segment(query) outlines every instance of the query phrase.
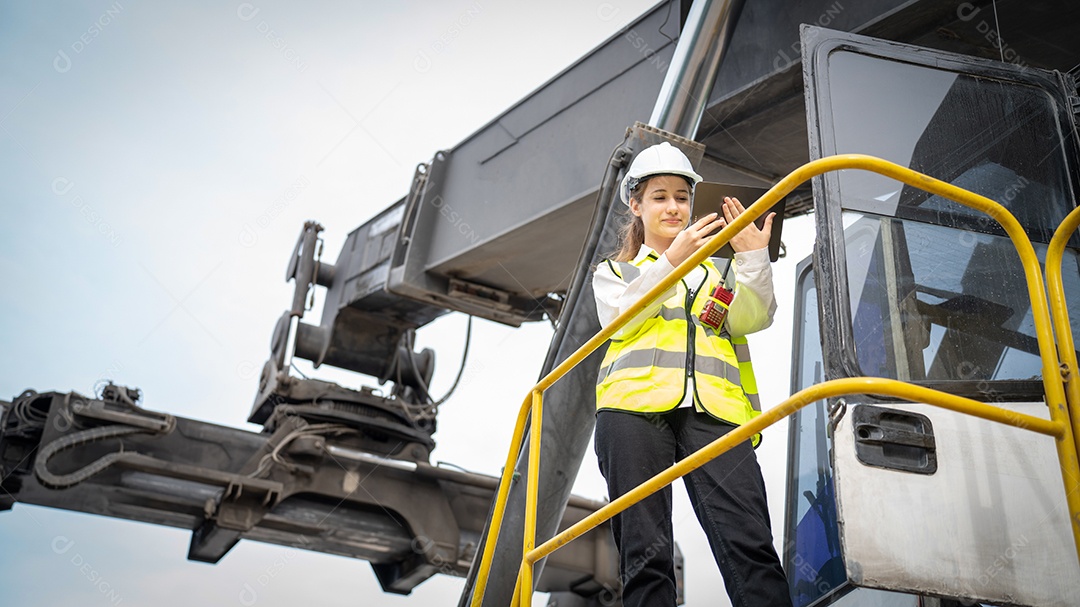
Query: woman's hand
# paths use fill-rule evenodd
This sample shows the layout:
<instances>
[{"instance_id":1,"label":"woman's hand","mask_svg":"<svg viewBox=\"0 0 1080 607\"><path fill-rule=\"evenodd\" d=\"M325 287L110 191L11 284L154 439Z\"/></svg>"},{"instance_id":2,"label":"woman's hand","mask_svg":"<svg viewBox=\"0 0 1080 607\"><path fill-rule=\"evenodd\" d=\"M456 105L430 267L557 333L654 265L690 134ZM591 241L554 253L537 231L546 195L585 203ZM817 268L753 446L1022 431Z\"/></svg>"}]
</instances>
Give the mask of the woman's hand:
<instances>
[{"instance_id":1,"label":"woman's hand","mask_svg":"<svg viewBox=\"0 0 1080 607\"><path fill-rule=\"evenodd\" d=\"M684 230L680 231L664 253L670 263L674 266L678 266L695 252L709 239L710 235L724 225L724 218L718 217L716 213L711 213L696 221Z\"/></svg>"},{"instance_id":2,"label":"woman's hand","mask_svg":"<svg viewBox=\"0 0 1080 607\"><path fill-rule=\"evenodd\" d=\"M730 240L731 247L736 252L752 251L767 247L770 243L773 220L777 213L773 212L766 217L763 227L759 229L753 221ZM732 222L746 210L738 199L733 197L724 197L723 212L724 216L721 225L725 227Z\"/></svg>"}]
</instances>

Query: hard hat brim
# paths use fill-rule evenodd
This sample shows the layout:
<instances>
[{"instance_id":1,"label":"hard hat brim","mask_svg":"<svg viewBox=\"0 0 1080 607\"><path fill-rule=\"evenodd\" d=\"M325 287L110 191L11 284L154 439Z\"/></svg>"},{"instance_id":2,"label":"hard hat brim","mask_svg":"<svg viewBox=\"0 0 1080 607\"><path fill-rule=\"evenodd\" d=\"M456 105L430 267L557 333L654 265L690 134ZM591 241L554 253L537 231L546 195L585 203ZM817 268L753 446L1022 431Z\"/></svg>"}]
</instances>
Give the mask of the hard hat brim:
<instances>
[{"instance_id":1,"label":"hard hat brim","mask_svg":"<svg viewBox=\"0 0 1080 607\"><path fill-rule=\"evenodd\" d=\"M671 175L683 177L691 181L692 186L703 181L702 177L694 171L672 170L657 170L659 171L645 173L638 175L632 175L628 173L623 179L620 186L620 197L623 203L629 206L630 194L632 189L639 183L652 177L663 175ZM630 181L634 181L633 187Z\"/></svg>"}]
</instances>

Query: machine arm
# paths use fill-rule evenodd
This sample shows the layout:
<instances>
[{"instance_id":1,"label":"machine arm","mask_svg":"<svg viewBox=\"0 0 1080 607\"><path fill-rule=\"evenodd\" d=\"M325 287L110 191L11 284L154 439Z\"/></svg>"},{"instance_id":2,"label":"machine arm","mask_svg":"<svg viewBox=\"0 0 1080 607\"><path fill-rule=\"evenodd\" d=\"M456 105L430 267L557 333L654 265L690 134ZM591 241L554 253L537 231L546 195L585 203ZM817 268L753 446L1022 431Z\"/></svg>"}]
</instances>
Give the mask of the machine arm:
<instances>
[{"instance_id":1,"label":"machine arm","mask_svg":"<svg viewBox=\"0 0 1080 607\"><path fill-rule=\"evenodd\" d=\"M138 406L138 391L109 384L99 398L87 398L76 393L24 393L4 406L0 426L0 460L5 510L17 502L59 508L192 530L188 559L217 563L241 538L368 560L385 591L405 594L435 573L464 576L471 564L498 479L428 464L429 436L413 431L384 399L369 393L362 403L338 404L337 410L316 405L280 406L261 434L150 411ZM612 543L608 531L601 531L582 549L553 560L543 584L551 591L588 596L616 586ZM562 525L575 523L601 505L574 497ZM343 423L348 417L368 423Z\"/></svg>"}]
</instances>

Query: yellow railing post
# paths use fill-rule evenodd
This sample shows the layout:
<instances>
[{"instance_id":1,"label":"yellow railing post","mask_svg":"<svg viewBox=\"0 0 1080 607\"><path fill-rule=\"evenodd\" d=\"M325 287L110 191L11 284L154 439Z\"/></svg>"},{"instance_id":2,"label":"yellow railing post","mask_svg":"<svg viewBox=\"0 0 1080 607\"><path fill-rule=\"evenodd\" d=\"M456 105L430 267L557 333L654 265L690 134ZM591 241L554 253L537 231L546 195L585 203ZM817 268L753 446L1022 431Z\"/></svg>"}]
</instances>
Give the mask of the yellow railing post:
<instances>
[{"instance_id":1,"label":"yellow railing post","mask_svg":"<svg viewBox=\"0 0 1080 607\"><path fill-rule=\"evenodd\" d=\"M657 476L671 476L663 485L679 477L668 473L692 458L694 463L686 471L698 467L730 446L698 456L725 441L746 440L775 421L816 400L851 393L871 393L890 394L906 399L894 385L877 382L899 383L932 404L1054 436L1063 480L1077 556L1080 560L1080 467L1077 456L1078 450L1059 366L1041 269L1032 245L1018 221L1001 205L987 198L887 161L866 155L846 154L818 159L803 165L782 179L738 217L652 289L536 384L522 405L498 492L492 521L478 571L471 603L473 607L481 606L514 465L519 453L525 418L530 407L538 419L543 392L606 341L618 330L687 273L717 251L736 234L802 183L825 172L844 169L857 169L871 171L986 213L1001 224L1016 248L1024 270L1042 364L1044 390L1051 417L1049 421L965 399L965 406L957 408L943 404L959 397L896 381L878 378L851 378L826 382L802 391L795 396L809 394L816 388L827 385L836 390L836 382L860 381L864 390L830 392L806 402L798 402L792 397ZM515 604L528 605L532 594L532 564L572 538L554 546L553 541L618 504L621 508L594 522L592 527L646 496L643 485L616 500L541 546L548 549L529 549L535 541L536 473L539 463L540 422L534 418L529 461L529 480L526 516L525 553L519 575Z\"/></svg>"},{"instance_id":2,"label":"yellow railing post","mask_svg":"<svg viewBox=\"0 0 1080 607\"><path fill-rule=\"evenodd\" d=\"M523 597L529 599L521 601L521 605L531 605L531 597L533 586L533 564L525 559L525 555L532 551L535 545L539 470L542 432L542 390L532 390L532 397L531 434L529 448L527 491L523 539L522 567L519 575L520 579L520 586Z\"/></svg>"},{"instance_id":3,"label":"yellow railing post","mask_svg":"<svg viewBox=\"0 0 1080 607\"><path fill-rule=\"evenodd\" d=\"M1049 245L1046 258L1047 285L1057 341L1058 354L1062 368L1062 373L1066 381L1068 408L1076 450L1080 454L1080 375L1064 289L1062 276L1064 251L1066 244L1080 226L1080 206L1071 212L1057 229Z\"/></svg>"},{"instance_id":4,"label":"yellow railing post","mask_svg":"<svg viewBox=\"0 0 1080 607\"><path fill-rule=\"evenodd\" d=\"M480 607L482 602L493 555L497 540L500 531L506 504L506 500L521 446L521 441L532 401L531 392L520 407L507 457L496 494L496 499L480 564L475 582L471 606Z\"/></svg>"}]
</instances>

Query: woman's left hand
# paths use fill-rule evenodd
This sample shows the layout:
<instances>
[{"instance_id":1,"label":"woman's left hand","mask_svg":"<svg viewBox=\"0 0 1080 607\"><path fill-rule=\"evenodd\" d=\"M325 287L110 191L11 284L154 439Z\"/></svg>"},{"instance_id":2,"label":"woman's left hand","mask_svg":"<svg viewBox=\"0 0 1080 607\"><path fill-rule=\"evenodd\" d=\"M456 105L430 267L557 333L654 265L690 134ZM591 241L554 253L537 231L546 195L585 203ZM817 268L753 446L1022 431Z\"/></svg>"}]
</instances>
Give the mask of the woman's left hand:
<instances>
[{"instance_id":1,"label":"woman's left hand","mask_svg":"<svg viewBox=\"0 0 1080 607\"><path fill-rule=\"evenodd\" d=\"M766 217L763 227L759 229L753 221L730 240L730 244L735 252L753 251L767 247L770 241L773 221L776 213L772 212ZM738 199L733 197L725 197L723 205L724 228L746 210Z\"/></svg>"}]
</instances>

